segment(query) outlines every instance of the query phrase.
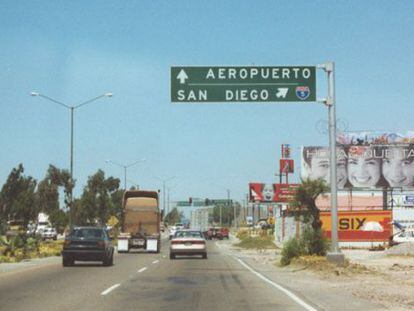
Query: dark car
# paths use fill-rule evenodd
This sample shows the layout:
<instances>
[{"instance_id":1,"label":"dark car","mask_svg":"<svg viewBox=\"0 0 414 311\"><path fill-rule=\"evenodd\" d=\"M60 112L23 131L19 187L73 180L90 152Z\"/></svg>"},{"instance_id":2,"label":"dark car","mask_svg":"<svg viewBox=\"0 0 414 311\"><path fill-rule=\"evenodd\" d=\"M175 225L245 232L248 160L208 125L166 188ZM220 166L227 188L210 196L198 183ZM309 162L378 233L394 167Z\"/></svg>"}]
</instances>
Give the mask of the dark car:
<instances>
[{"instance_id":1,"label":"dark car","mask_svg":"<svg viewBox=\"0 0 414 311\"><path fill-rule=\"evenodd\" d=\"M109 266L113 265L113 260L114 248L108 235L105 229L100 227L75 227L65 239L62 254L62 262L63 266L72 266L76 261L102 261L104 266Z\"/></svg>"}]
</instances>

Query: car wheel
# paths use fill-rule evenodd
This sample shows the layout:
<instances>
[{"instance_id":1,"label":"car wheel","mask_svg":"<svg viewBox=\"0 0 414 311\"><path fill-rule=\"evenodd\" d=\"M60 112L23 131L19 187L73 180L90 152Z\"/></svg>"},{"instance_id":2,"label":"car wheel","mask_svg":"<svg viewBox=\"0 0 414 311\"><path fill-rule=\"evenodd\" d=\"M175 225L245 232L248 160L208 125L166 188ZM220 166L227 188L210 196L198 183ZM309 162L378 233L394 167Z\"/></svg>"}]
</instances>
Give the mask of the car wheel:
<instances>
[{"instance_id":1,"label":"car wheel","mask_svg":"<svg viewBox=\"0 0 414 311\"><path fill-rule=\"evenodd\" d=\"M175 259L175 254L171 254L170 252L170 258L171 260Z\"/></svg>"},{"instance_id":2,"label":"car wheel","mask_svg":"<svg viewBox=\"0 0 414 311\"><path fill-rule=\"evenodd\" d=\"M202 256L203 259L207 259L207 253L203 253Z\"/></svg>"},{"instance_id":3,"label":"car wheel","mask_svg":"<svg viewBox=\"0 0 414 311\"><path fill-rule=\"evenodd\" d=\"M111 253L111 255L103 260L103 265L106 266L112 266L113 264L113 253Z\"/></svg>"}]
</instances>

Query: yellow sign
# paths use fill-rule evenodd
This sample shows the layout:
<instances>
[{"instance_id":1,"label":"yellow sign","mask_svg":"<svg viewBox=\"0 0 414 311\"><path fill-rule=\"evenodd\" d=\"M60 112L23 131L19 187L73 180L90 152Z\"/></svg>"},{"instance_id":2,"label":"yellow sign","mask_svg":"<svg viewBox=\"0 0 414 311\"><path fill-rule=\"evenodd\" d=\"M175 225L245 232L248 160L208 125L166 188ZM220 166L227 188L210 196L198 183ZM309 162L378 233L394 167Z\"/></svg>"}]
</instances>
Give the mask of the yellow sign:
<instances>
[{"instance_id":1,"label":"yellow sign","mask_svg":"<svg viewBox=\"0 0 414 311\"><path fill-rule=\"evenodd\" d=\"M112 226L112 227L117 225L119 223L118 219L114 216L111 216L109 220L108 221L108 225Z\"/></svg>"}]
</instances>

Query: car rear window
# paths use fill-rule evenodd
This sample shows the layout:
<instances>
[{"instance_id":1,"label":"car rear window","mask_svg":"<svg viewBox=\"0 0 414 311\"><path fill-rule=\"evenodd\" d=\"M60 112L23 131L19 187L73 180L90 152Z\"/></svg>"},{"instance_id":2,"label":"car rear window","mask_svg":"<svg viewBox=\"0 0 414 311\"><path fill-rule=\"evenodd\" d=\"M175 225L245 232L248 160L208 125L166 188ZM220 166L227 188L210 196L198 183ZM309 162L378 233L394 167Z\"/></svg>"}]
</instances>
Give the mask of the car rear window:
<instances>
[{"instance_id":1,"label":"car rear window","mask_svg":"<svg viewBox=\"0 0 414 311\"><path fill-rule=\"evenodd\" d=\"M202 236L201 232L197 231L178 231L175 236L176 237L185 238L190 237L201 238Z\"/></svg>"},{"instance_id":2,"label":"car rear window","mask_svg":"<svg viewBox=\"0 0 414 311\"><path fill-rule=\"evenodd\" d=\"M103 231L99 229L74 229L71 233L71 235L69 236L80 238L104 238Z\"/></svg>"}]
</instances>

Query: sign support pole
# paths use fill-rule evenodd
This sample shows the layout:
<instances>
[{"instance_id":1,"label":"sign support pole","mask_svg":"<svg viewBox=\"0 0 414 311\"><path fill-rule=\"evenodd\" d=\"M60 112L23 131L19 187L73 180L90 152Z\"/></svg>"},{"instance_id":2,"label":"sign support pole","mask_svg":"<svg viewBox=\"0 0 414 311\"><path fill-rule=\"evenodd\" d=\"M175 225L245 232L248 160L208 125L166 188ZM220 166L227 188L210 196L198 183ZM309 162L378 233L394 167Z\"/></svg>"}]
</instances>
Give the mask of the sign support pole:
<instances>
[{"instance_id":1,"label":"sign support pole","mask_svg":"<svg viewBox=\"0 0 414 311\"><path fill-rule=\"evenodd\" d=\"M328 261L334 262L340 265L343 265L345 260L344 255L340 252L338 240L338 220L337 197L337 172L336 139L336 117L335 86L334 69L335 65L334 62L328 62L318 67L324 69L327 74L328 84L328 97L324 100L324 104L328 107L329 127L330 167L331 205L331 252L327 254Z\"/></svg>"}]
</instances>

